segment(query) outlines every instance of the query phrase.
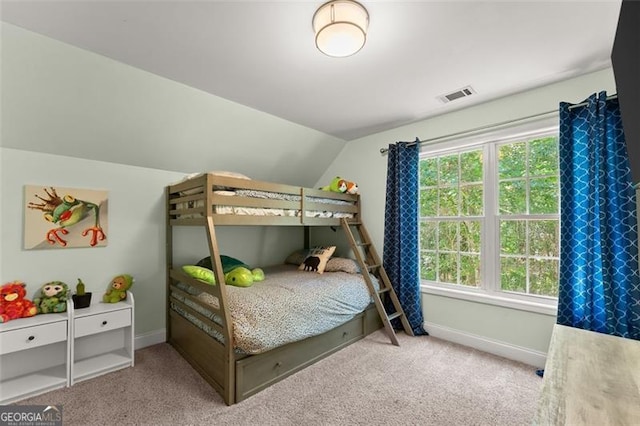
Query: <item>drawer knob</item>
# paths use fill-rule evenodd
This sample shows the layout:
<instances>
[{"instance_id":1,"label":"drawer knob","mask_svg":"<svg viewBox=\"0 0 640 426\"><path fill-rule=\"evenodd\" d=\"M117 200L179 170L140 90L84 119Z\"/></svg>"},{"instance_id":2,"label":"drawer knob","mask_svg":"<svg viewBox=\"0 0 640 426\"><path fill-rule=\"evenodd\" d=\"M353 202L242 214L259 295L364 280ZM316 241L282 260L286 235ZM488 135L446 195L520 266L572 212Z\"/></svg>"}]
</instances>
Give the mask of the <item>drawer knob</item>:
<instances>
[{"instance_id":1,"label":"drawer knob","mask_svg":"<svg viewBox=\"0 0 640 426\"><path fill-rule=\"evenodd\" d=\"M105 319L102 323L103 327L105 325L107 325L107 321Z\"/></svg>"},{"instance_id":2,"label":"drawer knob","mask_svg":"<svg viewBox=\"0 0 640 426\"><path fill-rule=\"evenodd\" d=\"M33 341L35 338L36 337L32 335L28 337L28 341Z\"/></svg>"},{"instance_id":3,"label":"drawer knob","mask_svg":"<svg viewBox=\"0 0 640 426\"><path fill-rule=\"evenodd\" d=\"M277 362L275 365L276 368L282 367L280 366L282 365L281 362Z\"/></svg>"},{"instance_id":4,"label":"drawer knob","mask_svg":"<svg viewBox=\"0 0 640 426\"><path fill-rule=\"evenodd\" d=\"M348 332L343 332L343 337L346 337L348 334Z\"/></svg>"}]
</instances>

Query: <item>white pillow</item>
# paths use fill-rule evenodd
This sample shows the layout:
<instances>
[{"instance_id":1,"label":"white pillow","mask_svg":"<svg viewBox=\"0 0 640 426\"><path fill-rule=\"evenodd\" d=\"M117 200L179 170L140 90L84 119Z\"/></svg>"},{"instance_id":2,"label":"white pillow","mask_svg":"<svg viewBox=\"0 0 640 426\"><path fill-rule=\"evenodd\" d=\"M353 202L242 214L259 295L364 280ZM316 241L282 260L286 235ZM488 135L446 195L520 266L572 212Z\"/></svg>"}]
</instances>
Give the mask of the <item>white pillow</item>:
<instances>
[{"instance_id":1,"label":"white pillow","mask_svg":"<svg viewBox=\"0 0 640 426\"><path fill-rule=\"evenodd\" d=\"M210 171L211 174L222 177L231 177L240 179L251 180L248 176L238 173L227 171ZM205 173L192 173L185 176L179 181L173 184L178 184L203 175ZM192 189L179 192L183 196L195 194L201 192L201 188ZM223 194L226 195L232 195L230 194Z\"/></svg>"},{"instance_id":2,"label":"white pillow","mask_svg":"<svg viewBox=\"0 0 640 426\"><path fill-rule=\"evenodd\" d=\"M332 257L328 261L325 267L325 272L340 272L338 271L354 274L361 273L360 268L355 260L350 258Z\"/></svg>"},{"instance_id":3,"label":"white pillow","mask_svg":"<svg viewBox=\"0 0 640 426\"><path fill-rule=\"evenodd\" d=\"M218 176L225 177L229 177L241 179L252 180L249 177L240 173L233 172L227 171L211 171L207 173L209 173Z\"/></svg>"}]
</instances>

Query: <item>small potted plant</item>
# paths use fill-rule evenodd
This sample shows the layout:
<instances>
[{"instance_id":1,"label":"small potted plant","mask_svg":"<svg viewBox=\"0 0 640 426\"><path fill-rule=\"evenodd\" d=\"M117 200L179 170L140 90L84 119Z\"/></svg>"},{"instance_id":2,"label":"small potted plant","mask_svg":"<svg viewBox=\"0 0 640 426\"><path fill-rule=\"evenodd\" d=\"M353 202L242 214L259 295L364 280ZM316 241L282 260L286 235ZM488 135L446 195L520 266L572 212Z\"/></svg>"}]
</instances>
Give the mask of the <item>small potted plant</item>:
<instances>
[{"instance_id":1,"label":"small potted plant","mask_svg":"<svg viewBox=\"0 0 640 426\"><path fill-rule=\"evenodd\" d=\"M76 286L76 292L72 295L72 299L74 304L74 308L77 309L85 308L89 307L91 301L91 297L92 293L85 291L85 285L79 277L78 282Z\"/></svg>"}]
</instances>

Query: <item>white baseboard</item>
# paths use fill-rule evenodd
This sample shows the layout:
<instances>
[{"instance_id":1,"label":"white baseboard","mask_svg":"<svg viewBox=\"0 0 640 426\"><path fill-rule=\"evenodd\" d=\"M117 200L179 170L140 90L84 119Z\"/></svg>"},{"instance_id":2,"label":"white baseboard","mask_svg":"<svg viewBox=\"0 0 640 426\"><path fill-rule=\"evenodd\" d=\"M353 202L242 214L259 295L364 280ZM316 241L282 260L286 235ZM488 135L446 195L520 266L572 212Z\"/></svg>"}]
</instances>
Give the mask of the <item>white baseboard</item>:
<instances>
[{"instance_id":1,"label":"white baseboard","mask_svg":"<svg viewBox=\"0 0 640 426\"><path fill-rule=\"evenodd\" d=\"M425 322L424 326L431 336L466 346L499 356L524 363L539 368L544 368L546 361L546 353L500 341L490 339L484 336L475 335L447 327L432 323Z\"/></svg>"},{"instance_id":2,"label":"white baseboard","mask_svg":"<svg viewBox=\"0 0 640 426\"><path fill-rule=\"evenodd\" d=\"M166 331L167 330L163 329L158 330L135 336L134 340L135 350L142 349L142 348L165 342L166 340Z\"/></svg>"}]
</instances>

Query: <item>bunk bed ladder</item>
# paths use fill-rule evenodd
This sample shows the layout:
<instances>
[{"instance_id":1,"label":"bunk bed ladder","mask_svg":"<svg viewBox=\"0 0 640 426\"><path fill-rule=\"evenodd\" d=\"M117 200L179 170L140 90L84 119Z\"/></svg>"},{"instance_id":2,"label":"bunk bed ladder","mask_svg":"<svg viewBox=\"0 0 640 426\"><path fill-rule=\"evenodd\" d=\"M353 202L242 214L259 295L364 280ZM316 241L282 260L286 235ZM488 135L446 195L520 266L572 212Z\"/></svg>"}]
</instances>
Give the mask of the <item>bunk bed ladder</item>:
<instances>
[{"instance_id":1,"label":"bunk bed ladder","mask_svg":"<svg viewBox=\"0 0 640 426\"><path fill-rule=\"evenodd\" d=\"M399 346L396 334L391 322L398 317L406 334L413 336L413 331L403 310L393 287L372 242L370 237L363 224L359 219L354 219L342 218L341 224L360 267L361 271L374 302L387 334L393 344ZM384 303L384 298L387 298L394 309L393 313L388 313ZM378 278L380 288L377 291L373 284L372 276ZM358 239L352 231L353 227L357 231Z\"/></svg>"}]
</instances>

